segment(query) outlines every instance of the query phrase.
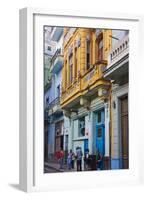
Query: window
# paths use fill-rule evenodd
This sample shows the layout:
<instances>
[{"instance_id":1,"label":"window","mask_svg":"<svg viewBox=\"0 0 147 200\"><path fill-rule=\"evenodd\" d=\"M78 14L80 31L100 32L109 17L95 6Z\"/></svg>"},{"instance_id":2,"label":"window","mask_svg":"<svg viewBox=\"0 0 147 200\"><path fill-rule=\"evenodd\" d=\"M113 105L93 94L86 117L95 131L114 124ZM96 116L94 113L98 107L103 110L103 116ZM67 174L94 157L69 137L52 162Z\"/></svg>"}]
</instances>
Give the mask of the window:
<instances>
[{"instance_id":1,"label":"window","mask_svg":"<svg viewBox=\"0 0 147 200\"><path fill-rule=\"evenodd\" d=\"M63 121L60 121L56 123L55 126L55 132L57 136L62 134Z\"/></svg>"},{"instance_id":2,"label":"window","mask_svg":"<svg viewBox=\"0 0 147 200\"><path fill-rule=\"evenodd\" d=\"M86 47L87 47L86 50L87 48L86 57L86 61L87 71L90 67L90 40L87 40Z\"/></svg>"},{"instance_id":3,"label":"window","mask_svg":"<svg viewBox=\"0 0 147 200\"><path fill-rule=\"evenodd\" d=\"M67 59L65 62L65 76L64 74L65 80L65 89L67 85Z\"/></svg>"},{"instance_id":4,"label":"window","mask_svg":"<svg viewBox=\"0 0 147 200\"><path fill-rule=\"evenodd\" d=\"M47 97L46 100L47 104L49 101L49 97Z\"/></svg>"},{"instance_id":5,"label":"window","mask_svg":"<svg viewBox=\"0 0 147 200\"><path fill-rule=\"evenodd\" d=\"M85 136L85 117L83 117L79 119L79 137Z\"/></svg>"},{"instance_id":6,"label":"window","mask_svg":"<svg viewBox=\"0 0 147 200\"><path fill-rule=\"evenodd\" d=\"M98 128L98 132L97 137L102 137L102 128Z\"/></svg>"},{"instance_id":7,"label":"window","mask_svg":"<svg viewBox=\"0 0 147 200\"><path fill-rule=\"evenodd\" d=\"M46 106L50 105L49 104L49 97L47 97L46 100Z\"/></svg>"},{"instance_id":8,"label":"window","mask_svg":"<svg viewBox=\"0 0 147 200\"><path fill-rule=\"evenodd\" d=\"M75 79L77 76L77 69L78 61L77 48L75 48Z\"/></svg>"},{"instance_id":9,"label":"window","mask_svg":"<svg viewBox=\"0 0 147 200\"><path fill-rule=\"evenodd\" d=\"M48 46L48 51L51 51L51 46Z\"/></svg>"},{"instance_id":10,"label":"window","mask_svg":"<svg viewBox=\"0 0 147 200\"><path fill-rule=\"evenodd\" d=\"M97 123L100 124L104 123L105 118L104 113L104 109L100 110L97 112Z\"/></svg>"},{"instance_id":11,"label":"window","mask_svg":"<svg viewBox=\"0 0 147 200\"><path fill-rule=\"evenodd\" d=\"M98 123L100 123L102 121L101 116L101 112L99 110L98 115Z\"/></svg>"},{"instance_id":12,"label":"window","mask_svg":"<svg viewBox=\"0 0 147 200\"><path fill-rule=\"evenodd\" d=\"M98 39L98 60L103 60L103 39L102 37L99 41Z\"/></svg>"},{"instance_id":13,"label":"window","mask_svg":"<svg viewBox=\"0 0 147 200\"><path fill-rule=\"evenodd\" d=\"M60 97L60 83L57 87L57 98Z\"/></svg>"},{"instance_id":14,"label":"window","mask_svg":"<svg viewBox=\"0 0 147 200\"><path fill-rule=\"evenodd\" d=\"M69 84L71 84L73 80L73 54L71 53L69 57Z\"/></svg>"}]
</instances>

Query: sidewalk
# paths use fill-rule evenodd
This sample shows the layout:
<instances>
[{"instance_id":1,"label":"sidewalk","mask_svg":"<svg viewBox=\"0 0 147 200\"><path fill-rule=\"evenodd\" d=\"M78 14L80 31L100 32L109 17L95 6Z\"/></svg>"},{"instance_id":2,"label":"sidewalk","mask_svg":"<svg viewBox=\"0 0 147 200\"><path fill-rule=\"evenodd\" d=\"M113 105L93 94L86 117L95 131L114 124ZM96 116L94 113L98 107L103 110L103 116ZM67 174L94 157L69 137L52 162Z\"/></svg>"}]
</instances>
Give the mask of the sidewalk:
<instances>
[{"instance_id":1,"label":"sidewalk","mask_svg":"<svg viewBox=\"0 0 147 200\"><path fill-rule=\"evenodd\" d=\"M51 162L49 161L47 162L46 160L45 165L45 167L50 168L50 169L55 171L56 172L72 172L77 170L75 169L71 169L71 170L66 167L68 166L64 164L63 167L63 169L60 169L59 167L59 163L55 162Z\"/></svg>"}]
</instances>

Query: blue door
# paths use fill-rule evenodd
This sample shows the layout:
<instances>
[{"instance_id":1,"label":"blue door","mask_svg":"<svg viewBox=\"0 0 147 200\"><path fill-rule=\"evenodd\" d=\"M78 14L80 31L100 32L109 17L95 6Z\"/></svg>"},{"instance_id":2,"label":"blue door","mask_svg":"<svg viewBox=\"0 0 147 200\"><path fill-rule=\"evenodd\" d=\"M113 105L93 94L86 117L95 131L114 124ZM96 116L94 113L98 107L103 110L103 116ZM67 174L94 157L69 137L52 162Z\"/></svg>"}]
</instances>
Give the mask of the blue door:
<instances>
[{"instance_id":1,"label":"blue door","mask_svg":"<svg viewBox=\"0 0 147 200\"><path fill-rule=\"evenodd\" d=\"M88 148L89 150L88 145L88 139L85 139L84 142L84 154L87 150Z\"/></svg>"},{"instance_id":2,"label":"blue door","mask_svg":"<svg viewBox=\"0 0 147 200\"><path fill-rule=\"evenodd\" d=\"M105 122L104 109L102 109L98 111L97 114L96 130L96 150L100 150L99 151L103 157L105 153L105 124L104 126Z\"/></svg>"},{"instance_id":3,"label":"blue door","mask_svg":"<svg viewBox=\"0 0 147 200\"><path fill-rule=\"evenodd\" d=\"M104 136L105 131L104 124L98 125L97 123L96 128L96 149L100 152L103 157L105 153L105 137L104 139L105 134Z\"/></svg>"}]
</instances>

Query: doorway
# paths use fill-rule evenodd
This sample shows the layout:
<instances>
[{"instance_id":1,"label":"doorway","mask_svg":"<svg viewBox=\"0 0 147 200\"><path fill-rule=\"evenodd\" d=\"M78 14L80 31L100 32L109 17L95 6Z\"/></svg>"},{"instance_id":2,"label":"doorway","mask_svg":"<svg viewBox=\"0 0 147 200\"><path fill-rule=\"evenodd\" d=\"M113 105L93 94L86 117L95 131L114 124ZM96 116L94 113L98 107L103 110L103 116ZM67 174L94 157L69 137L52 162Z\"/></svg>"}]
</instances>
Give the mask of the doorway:
<instances>
[{"instance_id":1,"label":"doorway","mask_svg":"<svg viewBox=\"0 0 147 200\"><path fill-rule=\"evenodd\" d=\"M98 150L101 154L103 157L105 153L105 122L104 109L102 109L97 112L97 116L96 121L97 119L96 126L96 150Z\"/></svg>"},{"instance_id":2,"label":"doorway","mask_svg":"<svg viewBox=\"0 0 147 200\"><path fill-rule=\"evenodd\" d=\"M128 169L129 167L129 139L128 122L128 97L127 95L125 96L124 97L120 99L121 115L121 144L122 164L122 168L124 169Z\"/></svg>"}]
</instances>

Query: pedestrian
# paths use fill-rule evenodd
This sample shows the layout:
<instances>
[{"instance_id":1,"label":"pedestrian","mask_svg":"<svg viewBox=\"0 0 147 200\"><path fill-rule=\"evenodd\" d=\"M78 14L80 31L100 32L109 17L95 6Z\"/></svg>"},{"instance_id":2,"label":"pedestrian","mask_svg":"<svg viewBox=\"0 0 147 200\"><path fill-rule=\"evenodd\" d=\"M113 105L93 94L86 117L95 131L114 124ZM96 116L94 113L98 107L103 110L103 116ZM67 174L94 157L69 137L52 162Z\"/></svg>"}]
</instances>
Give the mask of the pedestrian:
<instances>
[{"instance_id":1,"label":"pedestrian","mask_svg":"<svg viewBox=\"0 0 147 200\"><path fill-rule=\"evenodd\" d=\"M67 164L69 171L72 167L72 155L73 153L71 149L70 150L68 154L67 160Z\"/></svg>"},{"instance_id":2,"label":"pedestrian","mask_svg":"<svg viewBox=\"0 0 147 200\"><path fill-rule=\"evenodd\" d=\"M59 152L59 157L58 155L59 159L58 159L60 167L58 168L63 169L63 163L64 153L62 149L62 147Z\"/></svg>"},{"instance_id":3,"label":"pedestrian","mask_svg":"<svg viewBox=\"0 0 147 200\"><path fill-rule=\"evenodd\" d=\"M82 158L83 154L81 149L82 148L78 147L76 149L76 153L77 167L77 171L82 171Z\"/></svg>"},{"instance_id":4,"label":"pedestrian","mask_svg":"<svg viewBox=\"0 0 147 200\"><path fill-rule=\"evenodd\" d=\"M102 168L102 163L103 157L100 151L98 150L97 149L96 158L97 164L97 168L98 170L102 170L103 166Z\"/></svg>"},{"instance_id":5,"label":"pedestrian","mask_svg":"<svg viewBox=\"0 0 147 200\"><path fill-rule=\"evenodd\" d=\"M87 149L85 150L84 159L84 166L87 171L89 168L89 149Z\"/></svg>"},{"instance_id":6,"label":"pedestrian","mask_svg":"<svg viewBox=\"0 0 147 200\"><path fill-rule=\"evenodd\" d=\"M74 152L72 152L72 157L71 166L73 170L74 168L75 156Z\"/></svg>"}]
</instances>

